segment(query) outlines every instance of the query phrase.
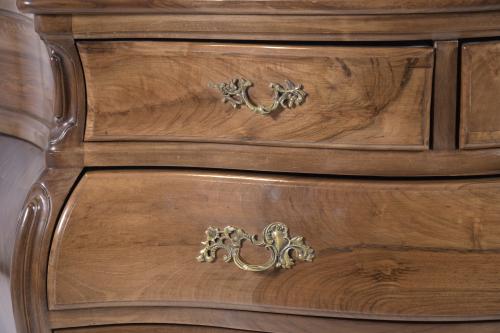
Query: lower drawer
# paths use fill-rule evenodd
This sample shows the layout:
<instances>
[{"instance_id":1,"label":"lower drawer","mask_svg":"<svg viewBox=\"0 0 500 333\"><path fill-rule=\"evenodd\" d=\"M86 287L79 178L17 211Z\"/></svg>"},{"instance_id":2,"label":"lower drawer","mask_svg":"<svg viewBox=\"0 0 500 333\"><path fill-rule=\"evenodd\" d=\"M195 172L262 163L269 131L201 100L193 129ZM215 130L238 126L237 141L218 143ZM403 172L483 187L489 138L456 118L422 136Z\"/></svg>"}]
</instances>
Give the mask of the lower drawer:
<instances>
[{"instance_id":1,"label":"lower drawer","mask_svg":"<svg viewBox=\"0 0 500 333\"><path fill-rule=\"evenodd\" d=\"M141 170L91 171L83 177L70 197L54 236L48 268L48 295L50 310L97 307L167 305L224 308L331 316L384 319L483 319L497 316L500 310L500 179L416 181L356 180L217 172ZM258 240L248 238L240 243L235 238L246 239L243 229L248 235L258 234ZM201 248L218 244L221 249L210 248L199 258ZM235 226L226 236L223 231L226 226ZM261 272L243 270L272 268ZM287 254L296 259L293 265L288 259ZM211 237L209 244L201 243ZM261 240L267 247L258 246Z\"/></svg>"}]
</instances>

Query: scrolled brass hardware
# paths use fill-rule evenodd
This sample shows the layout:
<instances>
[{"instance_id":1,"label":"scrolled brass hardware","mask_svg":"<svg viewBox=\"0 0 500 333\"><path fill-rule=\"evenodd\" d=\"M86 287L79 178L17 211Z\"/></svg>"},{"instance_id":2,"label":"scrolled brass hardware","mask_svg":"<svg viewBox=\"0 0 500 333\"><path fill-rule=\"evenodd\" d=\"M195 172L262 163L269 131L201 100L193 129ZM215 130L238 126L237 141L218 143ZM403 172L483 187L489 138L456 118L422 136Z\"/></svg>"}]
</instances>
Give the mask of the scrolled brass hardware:
<instances>
[{"instance_id":1,"label":"scrolled brass hardware","mask_svg":"<svg viewBox=\"0 0 500 333\"><path fill-rule=\"evenodd\" d=\"M250 86L254 86L252 82L243 78L236 78L227 83L209 84L209 86L216 88L220 91L223 96L223 103L229 102L234 108L237 108L244 104L252 111L258 114L267 115L280 108L290 108L301 105L305 100L307 94L303 89L302 85L297 85L287 79L285 82L285 86L275 83L270 83L269 87L273 90L272 104L268 106L259 105L255 105L250 99L247 92Z\"/></svg>"},{"instance_id":2,"label":"scrolled brass hardware","mask_svg":"<svg viewBox=\"0 0 500 333\"><path fill-rule=\"evenodd\" d=\"M237 267L243 270L257 272L275 268L283 268L290 269L295 263L294 258L304 261L309 262L315 257L314 250L304 243L303 237L297 236L290 238L287 225L281 223L272 223L264 228L261 241L257 239L257 235L249 235L243 229L230 226L225 227L223 230L214 227L210 227L205 231L206 235L206 240L201 243L204 246L197 258L198 262L213 262L216 258L217 251L220 249L227 251L223 257L225 262L229 262L233 260ZM240 251L244 240L250 241L253 245L265 248L271 252L271 256L268 261L263 264L257 265L244 262L240 256Z\"/></svg>"}]
</instances>

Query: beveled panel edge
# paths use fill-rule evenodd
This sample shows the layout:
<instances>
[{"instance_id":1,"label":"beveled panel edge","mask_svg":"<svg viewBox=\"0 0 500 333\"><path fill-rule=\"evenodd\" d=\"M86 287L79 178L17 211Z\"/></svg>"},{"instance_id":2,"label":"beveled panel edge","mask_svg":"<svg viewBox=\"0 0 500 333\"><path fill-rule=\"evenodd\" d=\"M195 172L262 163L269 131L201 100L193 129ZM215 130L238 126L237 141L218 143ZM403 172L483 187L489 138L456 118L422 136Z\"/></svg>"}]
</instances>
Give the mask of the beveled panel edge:
<instances>
[{"instance_id":1,"label":"beveled panel edge","mask_svg":"<svg viewBox=\"0 0 500 333\"><path fill-rule=\"evenodd\" d=\"M476 149L485 149L500 148L500 134L499 137L499 142L483 143L464 143L461 147L461 149L473 150ZM475 133L473 132L468 132L471 133Z\"/></svg>"},{"instance_id":2,"label":"beveled panel edge","mask_svg":"<svg viewBox=\"0 0 500 333\"><path fill-rule=\"evenodd\" d=\"M459 68L460 78L461 76L460 99L460 109L459 146L460 149L465 149L468 145L468 135L469 131L466 124L467 124L468 115L471 110L471 88L472 90L471 81L472 73L470 68L471 64L471 55L468 51L467 44L463 44L460 48L461 56L461 68Z\"/></svg>"},{"instance_id":3,"label":"beveled panel edge","mask_svg":"<svg viewBox=\"0 0 500 333\"><path fill-rule=\"evenodd\" d=\"M56 279L52 276L53 272L57 268L51 269L51 267L57 267L56 263L57 263L61 252L59 249L62 241L63 235L69 223L69 217L78 199L82 187L84 187L87 180L87 176L88 172L84 172L74 185L73 191L69 193L64 204L61 208L60 215L55 225L51 241L49 245L48 257L45 278L45 287L47 298L47 305L49 310L53 310L55 308L51 301L57 299L55 289Z\"/></svg>"},{"instance_id":4,"label":"beveled panel edge","mask_svg":"<svg viewBox=\"0 0 500 333\"><path fill-rule=\"evenodd\" d=\"M469 51L471 47L492 44L500 44L500 39L497 40L468 42L462 44L460 49L462 60L462 65L458 72L461 76L460 99L460 108L459 112L460 116L459 139L459 148L464 150L485 149L500 148L500 132L495 132L494 136L498 137L497 141L485 142L472 142L471 136L477 133L484 133L482 132L473 132L468 129L467 124L468 115L472 112L472 104L471 97L473 88L471 82L472 84L472 55Z\"/></svg>"},{"instance_id":5,"label":"beveled panel edge","mask_svg":"<svg viewBox=\"0 0 500 333\"><path fill-rule=\"evenodd\" d=\"M49 312L49 322L53 329L102 325L151 324L193 324L193 317L197 318L197 325L225 327L226 328L265 331L277 333L302 333L308 328L313 328L315 332L330 333L332 326L338 327L340 332L349 330L365 333L372 332L375 327L382 329L388 333L396 333L417 332L402 330L409 324L404 322L394 322L337 318L311 317L301 315L275 314L251 311L194 308L172 307L122 307L118 308L53 311ZM496 321L462 322L448 322L449 325L465 325L470 331L463 330L458 332L471 332L475 325L500 326L500 322ZM441 329L442 322L411 322L410 325L418 326L420 330L438 325L435 332L443 333Z\"/></svg>"},{"instance_id":6,"label":"beveled panel edge","mask_svg":"<svg viewBox=\"0 0 500 333\"><path fill-rule=\"evenodd\" d=\"M182 143L180 142L196 144L199 143L250 146L270 147L299 148L341 150L372 151L425 151L429 150L429 127L428 125L429 113L428 111L422 122L422 131L423 133L422 142L418 144L368 144L326 143L305 143L290 141L267 141L263 140L247 141L232 139L213 139L158 136L107 136L93 135L91 138L85 139L85 142L97 144L100 143L116 143L123 142L152 143L165 142Z\"/></svg>"},{"instance_id":7,"label":"beveled panel edge","mask_svg":"<svg viewBox=\"0 0 500 333\"><path fill-rule=\"evenodd\" d=\"M424 315L417 315L413 316L407 315L374 314L350 312L338 312L314 309L302 308L291 308L275 306L257 305L250 304L246 305L228 303L198 302L165 301L161 302L127 302L122 302L91 303L68 305L57 305L53 306L49 309L49 313L83 312L87 311L91 313L102 311L104 312L125 309L144 309L146 310L179 308L230 311L236 311L274 315L287 315L322 318L329 319L348 319L397 322L466 322L489 321L500 321L500 315L477 315L468 317L459 315L455 316L450 316L438 315L434 316Z\"/></svg>"},{"instance_id":8,"label":"beveled panel edge","mask_svg":"<svg viewBox=\"0 0 500 333\"><path fill-rule=\"evenodd\" d=\"M43 34L53 34L70 33L77 39L105 39L148 38L262 40L287 41L380 41L445 40L465 38L491 37L500 35L500 10L484 12L458 13L449 14L443 13L397 15L393 14L375 15L316 15L312 21L310 16L290 15L200 15L184 14L172 15L150 14L62 15L36 15L35 19L38 33Z\"/></svg>"},{"instance_id":9,"label":"beveled panel edge","mask_svg":"<svg viewBox=\"0 0 500 333\"><path fill-rule=\"evenodd\" d=\"M164 0L144 3L132 0L117 1L107 0L76 0L63 2L55 0L17 0L18 7L23 11L33 13L55 14L62 13L86 14L93 13L217 13L226 14L230 13L257 14L335 14L375 14L392 13L397 14L418 13L488 11L500 9L500 4L493 0L443 0L438 3L431 4L426 0L400 1L396 4L392 1L381 0L368 2L360 0L346 1L330 1L324 0L314 1L266 0L257 2L248 0L230 1L198 0L183 1L181 5L176 0Z\"/></svg>"},{"instance_id":10,"label":"beveled panel edge","mask_svg":"<svg viewBox=\"0 0 500 333\"><path fill-rule=\"evenodd\" d=\"M394 327L394 331L387 332L401 333L402 325L412 324L421 326L432 325L433 323L457 325L474 325L474 323L492 323L500 326L500 322L494 318L477 318L469 320L462 318L457 318L453 321L446 320L446 318L431 318L414 321L399 318L395 320L367 319L362 319L356 316L331 318L288 313L269 313L262 309L258 311L245 311L235 308L228 309L216 308L185 307L179 305L166 307L129 307L59 310L49 312L49 322L52 329L100 325L150 323L173 324L193 324L193 313L198 317L196 324L202 324L208 326L217 326L230 328L255 330L259 328L268 331L288 333L304 333L304 325L331 330L332 325L339 325L345 329L355 327L369 329L376 327L388 329ZM289 323L283 330L275 331L277 323Z\"/></svg>"}]
</instances>

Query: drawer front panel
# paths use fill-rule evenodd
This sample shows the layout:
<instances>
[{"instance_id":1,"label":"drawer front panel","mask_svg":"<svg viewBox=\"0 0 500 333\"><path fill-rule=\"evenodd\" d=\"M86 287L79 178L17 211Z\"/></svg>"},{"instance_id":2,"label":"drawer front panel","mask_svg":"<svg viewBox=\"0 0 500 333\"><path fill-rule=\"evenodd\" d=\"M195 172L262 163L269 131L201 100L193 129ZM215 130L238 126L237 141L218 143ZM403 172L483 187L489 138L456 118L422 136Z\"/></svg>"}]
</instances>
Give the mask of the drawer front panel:
<instances>
[{"instance_id":1,"label":"drawer front panel","mask_svg":"<svg viewBox=\"0 0 500 333\"><path fill-rule=\"evenodd\" d=\"M462 148L479 148L500 147L500 41L494 42L472 43L463 45L462 52L462 105L461 138L460 142Z\"/></svg>"},{"instance_id":2,"label":"drawer front panel","mask_svg":"<svg viewBox=\"0 0 500 333\"><path fill-rule=\"evenodd\" d=\"M327 316L348 315L374 318L480 318L497 315L500 310L500 179L441 181L370 181L257 175L253 174L174 171L137 171L92 171L84 176L69 199L54 237L48 268L49 309L150 305L175 305L275 311ZM220 249L214 262L197 262L207 227L237 226L250 234L260 234L265 227L275 221L287 224L291 237L303 235L305 243L316 251L311 263L297 259L291 269L278 268L260 272L243 271L233 262L223 262L224 250ZM241 256L249 263L264 263L272 252L245 241L241 248Z\"/></svg>"},{"instance_id":3,"label":"drawer front panel","mask_svg":"<svg viewBox=\"0 0 500 333\"><path fill-rule=\"evenodd\" d=\"M428 148L430 103L432 86L433 49L429 47L337 47L195 43L128 41L124 42L79 42L78 46L85 71L88 99L88 114L85 140L90 141L130 140L135 141L179 141L241 143L271 145L368 149L423 150ZM284 95L282 104L267 115L257 114L244 103L238 108L233 108L230 101L223 103L223 96L216 85L243 78L253 83L242 90L247 91L249 105L270 107ZM275 83L287 90L287 80L305 92L303 97L291 93L274 96L270 84ZM236 85L241 88L243 80L238 80ZM241 97L232 95L234 100Z\"/></svg>"}]
</instances>

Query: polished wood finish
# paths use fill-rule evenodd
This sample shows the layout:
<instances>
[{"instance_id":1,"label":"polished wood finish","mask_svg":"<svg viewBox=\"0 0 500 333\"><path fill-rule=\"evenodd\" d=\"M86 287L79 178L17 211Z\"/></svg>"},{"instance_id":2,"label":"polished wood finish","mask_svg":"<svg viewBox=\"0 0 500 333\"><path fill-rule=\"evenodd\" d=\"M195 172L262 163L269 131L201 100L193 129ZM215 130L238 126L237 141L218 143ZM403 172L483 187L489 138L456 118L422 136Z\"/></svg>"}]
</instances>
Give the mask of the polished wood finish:
<instances>
[{"instance_id":1,"label":"polished wood finish","mask_svg":"<svg viewBox=\"0 0 500 333\"><path fill-rule=\"evenodd\" d=\"M129 325L125 326L91 327L84 328L56 330L55 333L243 333L247 332L251 333L251 331L246 331L218 328L197 326L179 325Z\"/></svg>"},{"instance_id":2,"label":"polished wood finish","mask_svg":"<svg viewBox=\"0 0 500 333\"><path fill-rule=\"evenodd\" d=\"M495 316L498 312L498 274L500 234L498 202L500 193L497 179L421 182L337 180L238 174L166 171L87 172L71 196L55 235L49 262L48 281L49 309L146 305L182 305L335 316L353 315L383 319L407 318L474 319ZM243 271L220 260L213 264L199 263L195 260L207 226L235 225L251 233L258 233L268 224L276 221L287 224L292 234L304 236L307 243L316 250L317 258L311 263L299 263L290 270L258 274Z\"/></svg>"},{"instance_id":3,"label":"polished wood finish","mask_svg":"<svg viewBox=\"0 0 500 333\"><path fill-rule=\"evenodd\" d=\"M55 311L51 312L51 323L54 328L63 327L74 327L103 325L145 323L153 324L163 323L189 325L195 321L197 325L221 327L244 330L280 333L302 333L306 332L323 333L462 333L496 333L500 326L500 322L496 321L462 323L426 322L395 322L330 318L311 316L294 315L232 310L173 307L118 307L112 308Z\"/></svg>"},{"instance_id":4,"label":"polished wood finish","mask_svg":"<svg viewBox=\"0 0 500 333\"><path fill-rule=\"evenodd\" d=\"M231 12L261 14L331 14L346 13L353 14L366 13L370 14L383 13L424 13L499 10L500 6L497 0L443 0L431 2L427 0L400 0L396 2L388 0L373 0L368 2L361 0L319 0L315 1L301 0L268 0L262 1L240 0L219 1L209 0L165 0L142 2L131 0L116 1L112 0L74 0L61 2L57 0L18 0L18 4L23 10L36 13L119 13L128 12L157 13L161 12L170 14L182 12L213 13L226 13Z\"/></svg>"},{"instance_id":5,"label":"polished wood finish","mask_svg":"<svg viewBox=\"0 0 500 333\"><path fill-rule=\"evenodd\" d=\"M77 167L83 164L94 167L153 166L168 166L206 168L220 168L259 171L341 175L400 177L496 175L500 167L500 149L458 151L426 151L418 152L335 150L223 144L199 143L180 143L102 142L96 143L88 142L81 147L48 153L48 164L54 167Z\"/></svg>"},{"instance_id":6,"label":"polished wood finish","mask_svg":"<svg viewBox=\"0 0 500 333\"><path fill-rule=\"evenodd\" d=\"M15 310L20 316L18 320L20 327L17 332L24 333L52 333L48 320L48 311L46 299L46 286L47 264L52 235L59 217L59 213L63 206L67 196L80 173L82 169L74 168L65 169L46 169L38 180L34 183L19 217L18 227L12 266L12 290L17 291L12 299Z\"/></svg>"},{"instance_id":7,"label":"polished wood finish","mask_svg":"<svg viewBox=\"0 0 500 333\"><path fill-rule=\"evenodd\" d=\"M462 46L462 94L461 117L461 133L460 144L462 148L470 149L481 148L500 147L500 115L498 111L500 107L500 41L491 41L493 42L469 43Z\"/></svg>"},{"instance_id":8,"label":"polished wood finish","mask_svg":"<svg viewBox=\"0 0 500 333\"><path fill-rule=\"evenodd\" d=\"M495 87L493 46L500 35L500 3L496 0L307 1L177 0L136 1L126 0L22 0L17 3L25 10L35 12L35 28L48 47L52 70L43 58L44 71L54 78L51 110L33 108L35 116L48 121L44 138L51 137L45 156L49 167L31 190L17 224L10 222L6 237L11 237L14 224L18 229L14 252L8 240L9 272L10 294L0 279L2 314L12 328L12 312L16 315L17 333L43 333L81 331L228 330L282 333L463 333L497 333L500 329L498 277L498 212L500 146L464 146L461 131L471 115L495 120L490 111L477 115L481 101L469 105L473 112L457 115L457 100L465 97L457 83L465 84L463 69L493 82L474 81L483 93L493 93ZM358 50L390 50L393 59L400 50L420 50L419 63L433 64L432 68L412 68L412 79L417 71L433 72L425 82L427 111L397 122L397 126L425 129L418 147L387 147L335 146L315 141L321 130L311 131L308 138L296 136L293 128L279 129L290 133L286 140L259 142L251 135L235 136L224 142L207 138L193 142L158 136L164 142L139 141L136 128L148 137L163 126L173 127L179 123L153 121L149 114L120 125L134 135L132 139L106 136L121 120L117 112L107 122L105 142L83 138L88 111L109 105L104 97L87 109L85 79L76 43L103 47L100 57L116 51L124 56L108 63L111 69L128 62L134 66L125 69L142 77L141 84L119 100L115 91L108 94L127 112L137 100L150 107L151 93L171 111L187 100L198 107L212 101L210 110L222 110L242 116L249 110L234 111L221 103L215 91L199 86L194 92L210 90L213 95L181 96L177 89L165 90L148 79L162 81L164 68L174 79L191 78L195 86L202 75L194 76L192 51L198 47L233 47L253 62L247 66L217 54L225 65L205 67L206 71L226 73L227 66L254 73L251 97L260 104L269 101L266 75L291 72L289 64L301 64L289 52L303 47L300 59L317 61L311 68L319 73L306 75L302 66L294 67L315 88L325 78L329 62L334 64L330 82L346 77L334 58L335 54L352 72L361 56L355 52L317 54L315 50ZM292 270L249 275L226 263L201 264L194 261L207 225L241 224L250 233L259 233L266 223L286 217L293 235L303 234L319 256L311 263L298 263ZM391 75L379 63L364 75L352 76L357 85L351 92L374 91L393 93L405 65L387 68L397 70ZM118 87L138 78L116 71L93 75ZM30 139L38 128L19 114L13 135ZM188 73L167 64L157 50L170 51L175 45L176 60ZM392 101L397 114L422 105ZM244 245L245 259L263 260L263 254ZM144 59L128 59L124 48L115 50L113 45L127 45ZM279 46L283 51L255 54L254 48ZM252 66L268 59L273 60L260 73ZM286 110L279 114L271 131L290 113ZM474 66L467 67L466 51L473 53ZM13 3L1 2L0 9L12 9ZM306 104L290 112L298 112L315 100L307 98ZM339 94L318 94L333 101ZM359 178L335 178L339 175L355 175ZM252 128L259 136L264 133L261 127ZM414 131L398 137L414 138ZM261 171L294 173L288 176ZM8 209L19 210L20 200ZM333 130L339 124L325 121ZM173 166L184 167L184 171L168 169ZM498 99L487 97L489 105ZM214 126L203 131L222 130ZM153 45L146 51L138 46ZM220 169L212 172L195 168ZM485 57L480 65L477 54Z\"/></svg>"},{"instance_id":9,"label":"polished wood finish","mask_svg":"<svg viewBox=\"0 0 500 333\"><path fill-rule=\"evenodd\" d=\"M384 327L382 329L380 323L370 322L368 329L362 327L362 324L357 327L347 327L338 321L320 329L314 326L314 332L319 333L382 333L418 333L422 332L431 333L445 333L449 332L462 333L496 333L500 324L494 323L484 323L471 325L469 324L458 324L445 326L433 324L391 324L383 323ZM55 333L234 333L255 332L253 331L246 331L196 326L178 325L167 326L153 325L129 325L127 326L87 327L87 328L56 330ZM292 325L286 324L278 331L273 331L282 333L303 332L311 328L311 326L301 326L302 331L295 330Z\"/></svg>"},{"instance_id":10,"label":"polished wood finish","mask_svg":"<svg viewBox=\"0 0 500 333\"><path fill-rule=\"evenodd\" d=\"M0 133L16 137L30 142L41 148L46 147L49 136L49 130L52 119L54 91L52 76L47 53L45 47L34 30L32 19L26 16L10 10L13 8L7 7L0 10Z\"/></svg>"},{"instance_id":11,"label":"polished wood finish","mask_svg":"<svg viewBox=\"0 0 500 333\"><path fill-rule=\"evenodd\" d=\"M431 40L447 40L460 38L491 37L500 36L500 10L490 12L479 12L443 14L369 15L341 15L337 16L317 15L312 17L296 15L193 15L188 14L170 15L133 15L80 15L70 16L48 15L39 17L37 27L41 34L58 29L62 19L69 21L73 35L79 39L124 38L160 38L225 39L288 41L378 41Z\"/></svg>"},{"instance_id":12,"label":"polished wood finish","mask_svg":"<svg viewBox=\"0 0 500 333\"><path fill-rule=\"evenodd\" d=\"M428 148L430 102L432 81L433 49L424 47L402 48L364 48L301 46L180 43L167 42L78 42L86 79L88 100L88 111L85 141L177 141L243 143L273 145L368 149L422 150ZM255 114L245 107L236 110L228 103L224 105L220 91L210 87L210 83L228 82L232 79L241 77L254 81L256 86L250 89L251 98L261 104L270 104L270 82L283 83L287 79L303 86L308 95L303 105L264 116Z\"/></svg>"},{"instance_id":13,"label":"polished wood finish","mask_svg":"<svg viewBox=\"0 0 500 333\"><path fill-rule=\"evenodd\" d=\"M436 53L436 68L434 76L433 126L432 148L436 150L452 150L456 148L457 135L456 134L457 112L458 88L458 75L457 71L458 65L459 48L458 41L444 41L435 43Z\"/></svg>"}]
</instances>

